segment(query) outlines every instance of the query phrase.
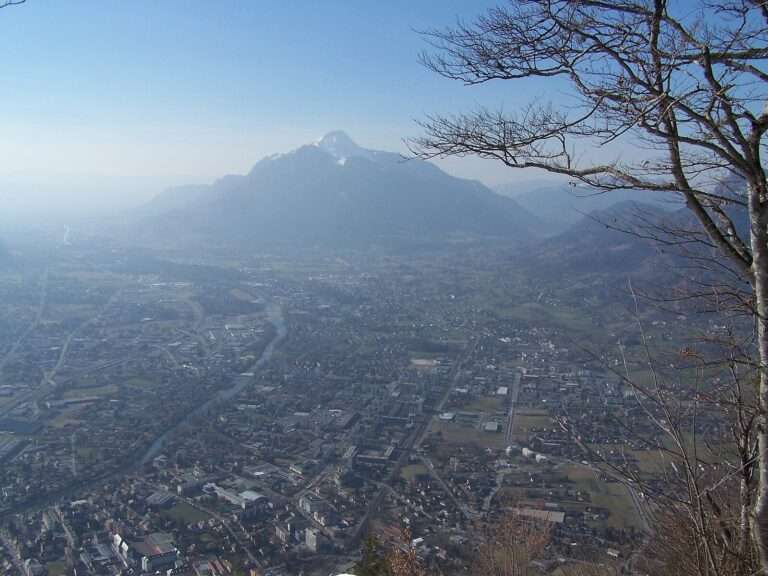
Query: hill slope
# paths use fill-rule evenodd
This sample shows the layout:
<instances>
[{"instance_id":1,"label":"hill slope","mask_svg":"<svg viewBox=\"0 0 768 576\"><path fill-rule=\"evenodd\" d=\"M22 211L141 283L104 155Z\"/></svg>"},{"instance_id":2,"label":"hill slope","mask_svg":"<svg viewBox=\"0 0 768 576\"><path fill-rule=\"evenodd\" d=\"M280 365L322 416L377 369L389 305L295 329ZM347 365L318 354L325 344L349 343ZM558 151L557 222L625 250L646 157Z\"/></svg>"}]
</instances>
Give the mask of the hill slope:
<instances>
[{"instance_id":1,"label":"hill slope","mask_svg":"<svg viewBox=\"0 0 768 576\"><path fill-rule=\"evenodd\" d=\"M525 209L543 221L551 223L552 227L563 230L568 226L578 223L584 215L599 211L610 209L610 207L620 203L633 202L674 209L676 197L670 194L630 190L618 190L602 193L580 186L573 187L566 183L551 183L546 185L520 189L513 184L503 185L495 188L500 194L511 197Z\"/></svg>"},{"instance_id":2,"label":"hill slope","mask_svg":"<svg viewBox=\"0 0 768 576\"><path fill-rule=\"evenodd\" d=\"M656 206L634 202L620 202L604 210L595 210L562 233L541 242L527 255L530 263L544 270L582 274L605 273L622 275L641 271L645 266L658 257L658 245L638 236L648 232L642 228L650 223L662 223L667 220L680 218L677 214L664 211Z\"/></svg>"}]
</instances>

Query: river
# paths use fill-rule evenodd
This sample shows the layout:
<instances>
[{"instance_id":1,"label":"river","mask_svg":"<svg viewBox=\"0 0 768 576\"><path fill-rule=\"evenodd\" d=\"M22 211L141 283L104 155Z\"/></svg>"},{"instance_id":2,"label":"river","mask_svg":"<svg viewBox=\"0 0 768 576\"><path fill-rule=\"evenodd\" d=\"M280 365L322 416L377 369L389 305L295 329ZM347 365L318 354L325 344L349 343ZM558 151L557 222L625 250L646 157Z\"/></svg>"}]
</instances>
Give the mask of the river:
<instances>
[{"instance_id":1,"label":"river","mask_svg":"<svg viewBox=\"0 0 768 576\"><path fill-rule=\"evenodd\" d=\"M177 431L195 417L207 411L215 404L231 400L245 388L253 383L253 379L237 378L232 386L219 392L207 401L188 413L172 426L161 433L149 447L139 456L129 458L119 469L89 478L82 478L54 493L50 493L35 500L24 502L12 507L0 511L0 520L13 515L43 508L62 499L80 494L92 487L126 474L147 463L157 456L162 450L168 437ZM256 362L249 367L248 372L254 372L264 366L271 358L276 347L287 334L287 327L285 323L281 307L276 304L268 307L267 312L269 321L275 329L275 334L264 349Z\"/></svg>"},{"instance_id":2,"label":"river","mask_svg":"<svg viewBox=\"0 0 768 576\"><path fill-rule=\"evenodd\" d=\"M162 450L167 438L194 418L206 412L213 406L230 400L239 394L244 388L252 383L252 379L238 378L234 385L221 391L186 415L179 421L160 435L155 440L144 453L139 462L141 466L147 463L157 456ZM268 306L267 312L269 321L275 329L275 334L262 352L257 361L248 368L246 372L255 372L267 363L271 358L277 345L287 334L287 329L281 307L277 304Z\"/></svg>"}]
</instances>

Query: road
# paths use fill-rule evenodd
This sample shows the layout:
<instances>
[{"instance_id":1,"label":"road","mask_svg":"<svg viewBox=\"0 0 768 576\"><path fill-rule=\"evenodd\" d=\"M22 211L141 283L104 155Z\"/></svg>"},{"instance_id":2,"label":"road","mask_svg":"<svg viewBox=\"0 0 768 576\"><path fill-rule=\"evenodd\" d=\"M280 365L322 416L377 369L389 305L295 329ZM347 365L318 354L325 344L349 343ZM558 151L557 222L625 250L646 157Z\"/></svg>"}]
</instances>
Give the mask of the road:
<instances>
[{"instance_id":1,"label":"road","mask_svg":"<svg viewBox=\"0 0 768 576\"><path fill-rule=\"evenodd\" d=\"M221 515L210 509L201 505L192 499L184 497L178 496L176 497L200 511L209 515L222 524L241 549L245 552L248 557L250 562L263 571L263 566L251 549L249 543L244 542L240 534L231 526L230 522Z\"/></svg>"},{"instance_id":2,"label":"road","mask_svg":"<svg viewBox=\"0 0 768 576\"><path fill-rule=\"evenodd\" d=\"M164 354L171 363L174 369L180 368L180 364L177 359L171 351L165 346L159 344L155 344L154 347Z\"/></svg>"},{"instance_id":3,"label":"road","mask_svg":"<svg viewBox=\"0 0 768 576\"><path fill-rule=\"evenodd\" d=\"M174 496L179 500L184 502L190 506L216 519L228 532L233 539L247 555L250 561L254 564L261 570L263 570L263 566L252 551L249 544L243 540L240 534L232 527L230 522L219 513L202 505L194 499L182 496ZM139 481L153 490L164 490L164 487L142 480ZM240 529L244 532L241 524Z\"/></svg>"},{"instance_id":4,"label":"road","mask_svg":"<svg viewBox=\"0 0 768 576\"><path fill-rule=\"evenodd\" d=\"M552 456L547 456L550 461L558 463L578 466L587 468L598 474L603 474L612 478L627 488L638 516L643 526L643 529L646 534L652 534L650 518L650 514L647 510L645 504L635 488L627 482L627 479L623 477L618 473L612 470L601 468L592 464L586 464L567 458Z\"/></svg>"},{"instance_id":5,"label":"road","mask_svg":"<svg viewBox=\"0 0 768 576\"><path fill-rule=\"evenodd\" d=\"M522 371L518 370L513 383L510 399L510 405L507 420L507 425L505 433L505 440L509 445L511 442L514 420L515 413L518 401L521 385Z\"/></svg>"},{"instance_id":6,"label":"road","mask_svg":"<svg viewBox=\"0 0 768 576\"><path fill-rule=\"evenodd\" d=\"M459 502L453 492L435 468L431 460L421 455L420 459L429 471L431 476L435 478L454 505L462 514L467 520L471 519L474 515L467 504Z\"/></svg>"},{"instance_id":7,"label":"road","mask_svg":"<svg viewBox=\"0 0 768 576\"><path fill-rule=\"evenodd\" d=\"M418 423L411 434L402 445L400 455L391 472L385 481L381 483L379 491L369 504L365 513L347 544L348 547L354 546L358 543L372 516L380 507L385 494L388 489L394 491L392 484L399 478L402 467L407 463L410 456L419 449L429 432L434 415L422 422ZM463 366L476 349L477 341L473 340L467 346L461 357L457 361L448 376L449 382L445 392L435 407L435 414L439 415L448 399L460 380ZM451 492L446 488L447 494L455 500ZM442 483L442 479L438 477L438 482ZM464 511L460 506L459 508L463 513Z\"/></svg>"},{"instance_id":8,"label":"road","mask_svg":"<svg viewBox=\"0 0 768 576\"><path fill-rule=\"evenodd\" d=\"M509 446L512 442L512 436L514 428L514 421L520 392L522 376L522 371L518 370L515 375L510 394L510 401L505 432L505 441ZM503 484L503 479L510 470L499 470L496 475L496 484L492 491L483 499L482 510L485 514L489 511L493 499Z\"/></svg>"},{"instance_id":9,"label":"road","mask_svg":"<svg viewBox=\"0 0 768 576\"><path fill-rule=\"evenodd\" d=\"M196 415L207 409L215 402L229 401L242 390L245 384L238 384L221 391L212 398L183 415L178 420L156 436L151 445L137 449L133 455L125 459L124 465L117 469L85 479L81 478L78 482L67 486L56 493L46 495L33 502L23 503L8 509L0 510L0 520L11 515L42 509L59 500L85 491L93 487L129 473L150 460L162 449L165 439ZM249 368L254 371L268 362L277 345L287 336L287 330L280 306L271 306L268 312L269 320L276 329L276 333L272 340L268 343L257 362Z\"/></svg>"},{"instance_id":10,"label":"road","mask_svg":"<svg viewBox=\"0 0 768 576\"><path fill-rule=\"evenodd\" d=\"M645 504L638 493L634 486L627 482L627 478L615 471L608 468L601 468L591 463L577 462L567 458L555 457L551 460L563 463L573 464L588 468L597 473L609 476L626 487L629 492L634 506L643 526L644 531L648 534L652 534L653 531L651 527L650 514L647 510ZM589 453L589 449L583 444L581 440L576 439L576 443L585 453Z\"/></svg>"},{"instance_id":11,"label":"road","mask_svg":"<svg viewBox=\"0 0 768 576\"><path fill-rule=\"evenodd\" d=\"M484 499L482 507L482 512L487 513L490 509L491 504L493 499L503 485L503 480L505 476L509 473L509 470L501 470L497 472L496 479L496 484L492 490Z\"/></svg>"},{"instance_id":12,"label":"road","mask_svg":"<svg viewBox=\"0 0 768 576\"><path fill-rule=\"evenodd\" d=\"M0 530L0 542L6 550L10 556L12 562L20 574L25 574L23 567L23 563L22 559L18 554L16 550L12 545L9 537L5 530Z\"/></svg>"},{"instance_id":13,"label":"road","mask_svg":"<svg viewBox=\"0 0 768 576\"><path fill-rule=\"evenodd\" d=\"M139 464L144 465L161 452L167 438L185 425L191 420L210 409L215 404L230 401L238 395L245 387L251 385L250 381L242 379L228 388L221 390L203 404L199 405L185 415L163 433L157 437L147 450ZM281 307L273 304L268 310L268 319L275 329L275 335L267 344L257 361L246 369L250 372L256 372L269 361L276 347L287 335L287 331Z\"/></svg>"},{"instance_id":14,"label":"road","mask_svg":"<svg viewBox=\"0 0 768 576\"><path fill-rule=\"evenodd\" d=\"M9 351L0 360L0 378L5 365L16 352L21 344L32 331L40 324L46 307L47 299L49 271L47 267L43 274L41 288L36 315L34 319L27 328L14 343Z\"/></svg>"},{"instance_id":15,"label":"road","mask_svg":"<svg viewBox=\"0 0 768 576\"><path fill-rule=\"evenodd\" d=\"M385 486L391 488L395 480L399 477L400 471L403 466L407 461L417 441L421 442L428 428L428 426L431 420L427 420L416 425L416 426L411 434L403 445L401 453L393 469L385 481L380 484L380 488L377 494L369 503L365 514L358 524L350 539L347 543L348 548L355 547L359 542L372 516L380 507L386 491Z\"/></svg>"},{"instance_id":16,"label":"road","mask_svg":"<svg viewBox=\"0 0 768 576\"><path fill-rule=\"evenodd\" d=\"M466 346L468 347L457 361L449 375L450 382L443 396L435 407L435 414L439 416L451 394L457 386L461 378L462 373L462 369L464 365L474 352L477 346L477 341L474 340ZM421 434L413 446L413 450L418 450L426 437L430 429L432 421L435 416L432 416L428 421Z\"/></svg>"},{"instance_id":17,"label":"road","mask_svg":"<svg viewBox=\"0 0 768 576\"><path fill-rule=\"evenodd\" d=\"M24 394L17 396L0 410L0 417L4 417L11 413L14 409L23 404L30 402L39 402L55 391L56 387L55 376L65 363L69 348L72 341L77 332L101 319L103 315L114 303L119 297L122 291L118 290L107 301L98 312L98 313L82 324L75 328L66 336L59 353L56 363L53 368L49 371L44 372L38 386L34 389ZM33 330L32 326L27 330ZM45 306L42 302L40 306Z\"/></svg>"},{"instance_id":18,"label":"road","mask_svg":"<svg viewBox=\"0 0 768 576\"><path fill-rule=\"evenodd\" d=\"M297 493L293 496L293 500L296 502L303 496L312 490L325 479L328 474L335 468L335 464L328 464L302 489Z\"/></svg>"},{"instance_id":19,"label":"road","mask_svg":"<svg viewBox=\"0 0 768 576\"><path fill-rule=\"evenodd\" d=\"M323 481L335 466L332 464L328 464L325 468L314 477L304 488L294 495L291 499L297 511L314 526L322 532L329 539L334 540L336 536L334 532L319 523L310 515L305 512L299 505L299 500L306 494L312 490Z\"/></svg>"},{"instance_id":20,"label":"road","mask_svg":"<svg viewBox=\"0 0 768 576\"><path fill-rule=\"evenodd\" d=\"M206 318L204 309L199 302L188 296L184 296L180 300L189 306L192 311L194 320L190 331L182 330L178 331L192 338L197 340L203 351L204 357L209 357L212 353L209 343L204 334L202 334L201 329Z\"/></svg>"}]
</instances>

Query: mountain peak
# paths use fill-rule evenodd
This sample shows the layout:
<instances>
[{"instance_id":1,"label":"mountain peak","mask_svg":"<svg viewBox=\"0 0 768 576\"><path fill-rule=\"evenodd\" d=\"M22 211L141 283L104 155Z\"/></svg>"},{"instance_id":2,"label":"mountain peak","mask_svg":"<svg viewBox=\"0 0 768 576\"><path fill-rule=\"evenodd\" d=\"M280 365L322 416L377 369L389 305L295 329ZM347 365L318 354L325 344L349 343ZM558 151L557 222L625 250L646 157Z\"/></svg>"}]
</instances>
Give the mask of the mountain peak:
<instances>
[{"instance_id":1,"label":"mountain peak","mask_svg":"<svg viewBox=\"0 0 768 576\"><path fill-rule=\"evenodd\" d=\"M525 239L536 230L533 217L523 211L513 200L499 196L478 183L453 177L428 162L417 160L404 162L398 153L373 150L358 146L344 132L331 132L318 141L276 157L268 157L258 162L247 176L219 180L186 205L173 197L164 209L149 216L150 230L169 240L187 229L191 238L241 246L333 246L353 248L362 245L422 245L426 243L483 238Z\"/></svg>"},{"instance_id":2,"label":"mountain peak","mask_svg":"<svg viewBox=\"0 0 768 576\"><path fill-rule=\"evenodd\" d=\"M318 140L318 145L322 146L329 145L340 145L358 147L356 143L351 138L347 133L341 130L334 130L326 134Z\"/></svg>"},{"instance_id":3,"label":"mountain peak","mask_svg":"<svg viewBox=\"0 0 768 576\"><path fill-rule=\"evenodd\" d=\"M338 160L342 160L352 156L368 156L368 151L357 145L345 132L336 130L328 133L315 143L316 145L333 156Z\"/></svg>"}]
</instances>

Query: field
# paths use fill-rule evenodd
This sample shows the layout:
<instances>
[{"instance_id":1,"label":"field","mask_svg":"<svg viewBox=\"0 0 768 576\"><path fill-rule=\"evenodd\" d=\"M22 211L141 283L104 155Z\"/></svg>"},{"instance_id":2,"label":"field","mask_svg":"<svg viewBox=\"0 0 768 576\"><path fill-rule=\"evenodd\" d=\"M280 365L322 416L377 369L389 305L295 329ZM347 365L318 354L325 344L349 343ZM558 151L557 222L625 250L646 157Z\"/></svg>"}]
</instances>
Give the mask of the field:
<instances>
[{"instance_id":1,"label":"field","mask_svg":"<svg viewBox=\"0 0 768 576\"><path fill-rule=\"evenodd\" d=\"M94 396L92 397L113 396L118 390L118 386L113 384L99 386L70 388L63 393L62 397L67 400L76 399Z\"/></svg>"},{"instance_id":2,"label":"field","mask_svg":"<svg viewBox=\"0 0 768 576\"><path fill-rule=\"evenodd\" d=\"M505 448L506 444L503 432L495 433L491 433L472 427L449 422L433 422L430 432L442 434L441 447L450 452L452 446L472 446L480 449L484 449L488 448L497 450Z\"/></svg>"},{"instance_id":3,"label":"field","mask_svg":"<svg viewBox=\"0 0 768 576\"><path fill-rule=\"evenodd\" d=\"M518 442L522 442L527 440L529 435L529 431L533 429L544 428L552 425L552 419L548 411L544 410L528 409L520 409L515 412L513 424L513 439Z\"/></svg>"},{"instance_id":4,"label":"field","mask_svg":"<svg viewBox=\"0 0 768 576\"><path fill-rule=\"evenodd\" d=\"M609 482L600 479L597 472L582 466L570 466L562 468L562 472L575 484L577 489L590 494L592 507L598 507L606 509L609 514L607 521L608 526L620 529L628 529L632 527L640 529L642 525L631 496L628 490L624 485L617 482Z\"/></svg>"},{"instance_id":5,"label":"field","mask_svg":"<svg viewBox=\"0 0 768 576\"><path fill-rule=\"evenodd\" d=\"M67 568L66 564L62 561L58 561L56 562L50 562L46 565L48 576L61 576L67 573Z\"/></svg>"},{"instance_id":6,"label":"field","mask_svg":"<svg viewBox=\"0 0 768 576\"><path fill-rule=\"evenodd\" d=\"M480 396L471 400L459 408L460 411L483 413L505 412L506 397L502 396Z\"/></svg>"},{"instance_id":7,"label":"field","mask_svg":"<svg viewBox=\"0 0 768 576\"><path fill-rule=\"evenodd\" d=\"M636 458L638 467L641 472L654 475L660 473L664 466L661 455L657 451L641 450L629 450L627 453Z\"/></svg>"},{"instance_id":8,"label":"field","mask_svg":"<svg viewBox=\"0 0 768 576\"><path fill-rule=\"evenodd\" d=\"M401 477L406 480L409 481L413 480L416 476L423 475L428 475L429 471L425 465L421 464L409 464L411 465L404 466L401 471Z\"/></svg>"},{"instance_id":9,"label":"field","mask_svg":"<svg viewBox=\"0 0 768 576\"><path fill-rule=\"evenodd\" d=\"M81 404L66 407L52 420L50 421L50 425L55 428L62 428L68 425L74 425L78 426L82 423L79 417L85 406Z\"/></svg>"},{"instance_id":10,"label":"field","mask_svg":"<svg viewBox=\"0 0 768 576\"><path fill-rule=\"evenodd\" d=\"M586 574L593 576L613 576L619 572L619 568L616 566L601 564L587 564L579 562L574 562L558 567L552 574L552 576L580 576Z\"/></svg>"},{"instance_id":11,"label":"field","mask_svg":"<svg viewBox=\"0 0 768 576\"><path fill-rule=\"evenodd\" d=\"M127 386L137 388L147 388L152 387L156 384L154 382L148 379L137 377L126 380L124 384Z\"/></svg>"},{"instance_id":12,"label":"field","mask_svg":"<svg viewBox=\"0 0 768 576\"><path fill-rule=\"evenodd\" d=\"M664 467L670 468L670 462L678 459L655 449L642 450L638 449L628 449L609 444L592 444L591 448L606 454L618 453L623 454L630 460L634 459L638 468L642 473L653 476L657 476L664 471ZM689 435L685 433L686 448L692 461L695 453L700 458L711 461L721 461L735 456L732 445L719 439L715 439L699 437L697 440L696 451L694 450L693 442ZM677 449L669 438L662 438L662 444L668 449L677 453Z\"/></svg>"},{"instance_id":13,"label":"field","mask_svg":"<svg viewBox=\"0 0 768 576\"><path fill-rule=\"evenodd\" d=\"M517 320L526 324L559 327L573 332L592 333L595 326L591 316L581 311L563 306L553 306L545 304L532 302L526 302L518 305L498 308L497 313L505 319Z\"/></svg>"},{"instance_id":14,"label":"field","mask_svg":"<svg viewBox=\"0 0 768 576\"><path fill-rule=\"evenodd\" d=\"M203 512L184 502L178 502L177 504L168 510L162 513L162 515L178 523L186 525L207 520L210 516Z\"/></svg>"}]
</instances>

